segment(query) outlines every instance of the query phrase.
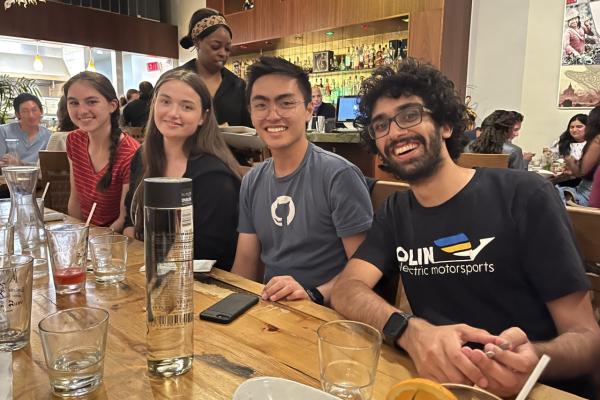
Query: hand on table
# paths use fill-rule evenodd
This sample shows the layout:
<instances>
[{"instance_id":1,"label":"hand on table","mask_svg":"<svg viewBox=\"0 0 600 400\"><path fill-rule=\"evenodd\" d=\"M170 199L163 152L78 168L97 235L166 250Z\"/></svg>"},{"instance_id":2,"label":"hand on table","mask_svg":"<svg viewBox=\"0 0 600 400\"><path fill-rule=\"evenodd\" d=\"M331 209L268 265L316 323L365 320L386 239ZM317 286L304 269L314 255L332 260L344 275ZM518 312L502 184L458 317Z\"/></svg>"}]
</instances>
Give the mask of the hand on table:
<instances>
[{"instance_id":1,"label":"hand on table","mask_svg":"<svg viewBox=\"0 0 600 400\"><path fill-rule=\"evenodd\" d=\"M464 383L462 384L481 383L487 386L487 379L479 368L461 349L468 342L474 342L483 344L494 343L500 344L503 340L482 329L474 328L465 324L461 324L441 326L434 326L423 320L414 318L409 321L409 325L405 333L400 337L400 344L409 354L415 365L420 376L441 382Z\"/></svg>"},{"instance_id":2,"label":"hand on table","mask_svg":"<svg viewBox=\"0 0 600 400\"><path fill-rule=\"evenodd\" d=\"M263 290L262 297L263 300L269 300L273 301L284 300L291 300L310 299L304 288L291 276L275 276L268 282Z\"/></svg>"},{"instance_id":3,"label":"hand on table","mask_svg":"<svg viewBox=\"0 0 600 400\"><path fill-rule=\"evenodd\" d=\"M463 352L479 369L483 374L484 380L474 382L479 386L502 397L512 396L519 392L531 372L535 367L539 359L536 353L533 345L528 339L526 335L521 329L513 327L503 332L499 337L508 343L509 347L504 350L492 343L487 344L483 349L487 352L494 352L493 358L488 357L483 351L467 348L463 348Z\"/></svg>"}]
</instances>

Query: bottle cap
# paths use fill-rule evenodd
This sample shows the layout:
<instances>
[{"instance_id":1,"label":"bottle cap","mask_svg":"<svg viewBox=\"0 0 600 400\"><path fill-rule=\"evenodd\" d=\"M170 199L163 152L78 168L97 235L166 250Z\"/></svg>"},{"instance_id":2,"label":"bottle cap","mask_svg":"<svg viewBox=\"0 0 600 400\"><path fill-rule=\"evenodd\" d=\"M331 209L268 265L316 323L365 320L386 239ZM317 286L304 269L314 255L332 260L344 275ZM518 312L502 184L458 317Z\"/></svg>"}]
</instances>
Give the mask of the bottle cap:
<instances>
[{"instance_id":1,"label":"bottle cap","mask_svg":"<svg viewBox=\"0 0 600 400\"><path fill-rule=\"evenodd\" d=\"M192 180L188 178L153 177L144 179L144 206L156 208L177 208L192 205Z\"/></svg>"}]
</instances>

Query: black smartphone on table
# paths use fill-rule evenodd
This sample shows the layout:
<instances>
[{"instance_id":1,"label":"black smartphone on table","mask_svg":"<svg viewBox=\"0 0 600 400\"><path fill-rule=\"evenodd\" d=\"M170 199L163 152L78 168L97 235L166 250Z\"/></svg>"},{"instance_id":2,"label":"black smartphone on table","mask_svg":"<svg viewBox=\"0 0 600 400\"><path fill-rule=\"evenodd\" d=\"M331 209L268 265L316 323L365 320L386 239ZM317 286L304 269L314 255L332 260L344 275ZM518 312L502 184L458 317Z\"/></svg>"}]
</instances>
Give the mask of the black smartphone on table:
<instances>
[{"instance_id":1,"label":"black smartphone on table","mask_svg":"<svg viewBox=\"0 0 600 400\"><path fill-rule=\"evenodd\" d=\"M200 319L220 323L226 324L231 322L251 307L257 303L259 299L256 295L244 293L233 293L208 308L200 313Z\"/></svg>"}]
</instances>

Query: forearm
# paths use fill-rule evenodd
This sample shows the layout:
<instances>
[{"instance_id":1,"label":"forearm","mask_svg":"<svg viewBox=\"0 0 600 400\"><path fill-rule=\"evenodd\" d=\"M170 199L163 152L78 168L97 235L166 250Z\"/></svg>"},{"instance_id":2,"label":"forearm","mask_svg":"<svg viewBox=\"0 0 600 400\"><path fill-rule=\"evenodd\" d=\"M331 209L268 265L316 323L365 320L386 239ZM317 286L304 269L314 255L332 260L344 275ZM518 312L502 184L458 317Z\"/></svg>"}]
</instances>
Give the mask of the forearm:
<instances>
[{"instance_id":1,"label":"forearm","mask_svg":"<svg viewBox=\"0 0 600 400\"><path fill-rule=\"evenodd\" d=\"M251 280L259 282L262 282L262 278L260 275L260 260L253 261L240 257L236 253L236 258L232 267L231 272L238 275Z\"/></svg>"},{"instance_id":2,"label":"forearm","mask_svg":"<svg viewBox=\"0 0 600 400\"><path fill-rule=\"evenodd\" d=\"M80 206L79 201L73 199L73 196L70 196L68 203L68 214L73 217L76 218L81 219L82 215Z\"/></svg>"},{"instance_id":3,"label":"forearm","mask_svg":"<svg viewBox=\"0 0 600 400\"><path fill-rule=\"evenodd\" d=\"M347 319L365 322L370 325L381 331L392 313L396 311L396 309L379 296L367 285L361 281L354 279L345 279L340 281L336 282L331 293L331 304L335 310L342 314Z\"/></svg>"},{"instance_id":4,"label":"forearm","mask_svg":"<svg viewBox=\"0 0 600 400\"><path fill-rule=\"evenodd\" d=\"M566 378L578 376L592 371L594 367L599 354L600 344L598 333L592 330L577 332L567 332L550 341L534 343L537 355L547 354L552 360L545 371L544 376L550 378Z\"/></svg>"}]
</instances>

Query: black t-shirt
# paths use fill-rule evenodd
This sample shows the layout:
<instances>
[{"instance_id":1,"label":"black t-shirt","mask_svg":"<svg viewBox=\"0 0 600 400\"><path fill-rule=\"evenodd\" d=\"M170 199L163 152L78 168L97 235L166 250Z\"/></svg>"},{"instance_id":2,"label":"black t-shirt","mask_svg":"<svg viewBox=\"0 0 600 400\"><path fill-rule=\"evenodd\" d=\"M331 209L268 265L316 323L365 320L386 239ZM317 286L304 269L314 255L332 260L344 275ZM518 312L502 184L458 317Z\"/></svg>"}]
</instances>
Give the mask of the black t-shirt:
<instances>
[{"instance_id":1,"label":"black t-shirt","mask_svg":"<svg viewBox=\"0 0 600 400\"><path fill-rule=\"evenodd\" d=\"M239 193L241 181L219 158L209 154L203 154L195 158L188 160L187 168L183 176L192 179L194 227L194 259L208 259L217 260L216 266L222 269L230 270L234 261L238 235L237 228L239 209ZM141 147L133 157L130 166L130 187L125 200L127 214L124 227L133 226L131 211L131 207L134 195L143 174Z\"/></svg>"},{"instance_id":2,"label":"black t-shirt","mask_svg":"<svg viewBox=\"0 0 600 400\"><path fill-rule=\"evenodd\" d=\"M569 219L554 187L543 178L525 171L480 168L464 188L452 198L439 206L426 208L420 205L412 192L399 192L389 197L377 213L367 237L354 256L373 264L383 272L383 279L397 279L400 273L413 313L436 325L463 323L497 334L510 327L517 326L524 330L531 341L549 340L557 336L557 329L545 303L575 292L588 290L589 285L579 253L575 244Z\"/></svg>"},{"instance_id":3,"label":"black t-shirt","mask_svg":"<svg viewBox=\"0 0 600 400\"><path fill-rule=\"evenodd\" d=\"M221 83L214 96L213 101L216 117L219 124L227 123L231 126L246 126L253 127L245 98L245 93L246 85L245 81L238 77L233 73L225 68L222 68L221 73L222 79ZM196 73L196 59L192 59L176 69L185 69Z\"/></svg>"}]
</instances>

